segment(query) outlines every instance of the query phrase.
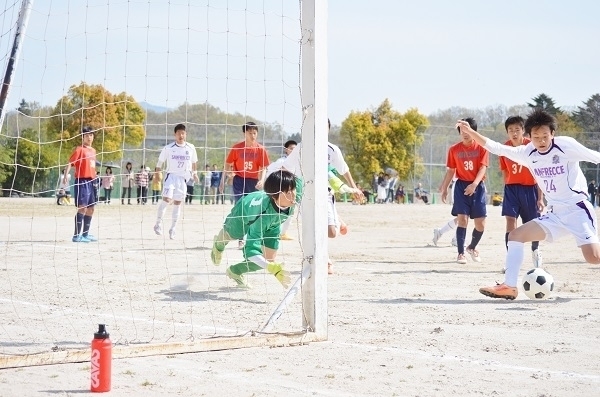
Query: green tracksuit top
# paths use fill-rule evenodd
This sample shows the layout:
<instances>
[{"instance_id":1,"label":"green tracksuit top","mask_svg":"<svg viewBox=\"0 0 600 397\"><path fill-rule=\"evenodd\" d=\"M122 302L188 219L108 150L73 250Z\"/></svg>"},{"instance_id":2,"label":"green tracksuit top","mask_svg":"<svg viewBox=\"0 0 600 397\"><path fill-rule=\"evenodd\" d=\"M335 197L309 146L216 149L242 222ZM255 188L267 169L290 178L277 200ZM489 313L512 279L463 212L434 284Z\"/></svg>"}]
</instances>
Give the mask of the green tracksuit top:
<instances>
[{"instance_id":1,"label":"green tracksuit top","mask_svg":"<svg viewBox=\"0 0 600 397\"><path fill-rule=\"evenodd\" d=\"M293 215L296 207L300 201L302 192L302 181L297 178L296 199L296 205L282 211L263 190L250 193L239 200L234 206L224 222L224 230L234 239L243 239L246 235L246 243L243 249L244 257L249 258L256 255L263 255L262 246L276 250L279 248L280 233L280 225Z\"/></svg>"}]
</instances>

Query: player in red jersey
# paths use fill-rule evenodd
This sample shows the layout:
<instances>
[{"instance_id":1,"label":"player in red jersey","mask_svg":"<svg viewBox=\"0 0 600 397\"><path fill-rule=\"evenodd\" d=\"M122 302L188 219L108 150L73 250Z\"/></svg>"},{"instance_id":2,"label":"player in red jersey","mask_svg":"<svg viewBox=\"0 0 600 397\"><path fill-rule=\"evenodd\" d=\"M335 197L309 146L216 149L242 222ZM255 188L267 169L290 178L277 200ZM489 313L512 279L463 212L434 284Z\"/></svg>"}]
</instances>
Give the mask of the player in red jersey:
<instances>
[{"instance_id":1,"label":"player in red jersey","mask_svg":"<svg viewBox=\"0 0 600 397\"><path fill-rule=\"evenodd\" d=\"M454 200L452 210L452 215L457 217L458 221L456 230L457 248L458 252L457 263L466 264L465 250L464 246L469 218L474 219L475 228L472 233L472 239L466 250L474 262L482 262L476 247L483 234L485 226L485 219L487 215L486 202L486 189L484 183L486 171L489 164L489 154L486 149L473 140L467 133L463 133L459 130L462 140L449 148L447 160L447 171L441 188L442 194L442 201L446 202L448 191L448 186L455 175L457 179L454 187ZM467 122L473 130L477 130L477 124L473 118L462 119Z\"/></svg>"},{"instance_id":2,"label":"player in red jersey","mask_svg":"<svg viewBox=\"0 0 600 397\"><path fill-rule=\"evenodd\" d=\"M82 130L82 145L74 148L64 172L63 179L63 183L68 183L68 175L72 166L75 170L75 180L74 189L75 203L77 207L77 213L75 219L75 228L72 241L88 243L92 241L98 241L95 237L89 234L91 222L97 200L97 189L95 185L98 183L96 172L96 152L92 145L94 138L94 132L91 127L84 127Z\"/></svg>"}]
</instances>

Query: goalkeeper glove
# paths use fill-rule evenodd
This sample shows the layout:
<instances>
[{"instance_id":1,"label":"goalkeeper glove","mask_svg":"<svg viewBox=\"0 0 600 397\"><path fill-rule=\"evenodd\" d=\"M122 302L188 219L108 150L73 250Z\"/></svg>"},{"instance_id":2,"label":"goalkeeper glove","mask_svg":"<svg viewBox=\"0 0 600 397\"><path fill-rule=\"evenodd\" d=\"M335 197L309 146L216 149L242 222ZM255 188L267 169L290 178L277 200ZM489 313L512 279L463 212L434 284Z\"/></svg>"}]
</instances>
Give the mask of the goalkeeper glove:
<instances>
[{"instance_id":1,"label":"goalkeeper glove","mask_svg":"<svg viewBox=\"0 0 600 397\"><path fill-rule=\"evenodd\" d=\"M291 280L289 271L288 271L283 268L283 263L268 263L266 268L268 272L274 275L276 279L280 282L285 289L289 287Z\"/></svg>"}]
</instances>

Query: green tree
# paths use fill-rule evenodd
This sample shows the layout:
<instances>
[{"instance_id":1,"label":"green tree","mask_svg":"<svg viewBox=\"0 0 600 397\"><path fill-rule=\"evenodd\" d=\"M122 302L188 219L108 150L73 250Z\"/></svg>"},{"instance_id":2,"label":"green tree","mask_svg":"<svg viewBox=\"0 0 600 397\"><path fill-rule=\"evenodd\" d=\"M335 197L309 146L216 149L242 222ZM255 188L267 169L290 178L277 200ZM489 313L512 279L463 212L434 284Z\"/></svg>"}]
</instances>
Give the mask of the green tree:
<instances>
[{"instance_id":1,"label":"green tree","mask_svg":"<svg viewBox=\"0 0 600 397\"><path fill-rule=\"evenodd\" d=\"M553 115L555 115L561 111L561 109L555 105L554 100L549 96L541 92L537 97L532 98L533 102L526 104L531 108L539 108L544 110Z\"/></svg>"},{"instance_id":2,"label":"green tree","mask_svg":"<svg viewBox=\"0 0 600 397\"><path fill-rule=\"evenodd\" d=\"M377 109L371 111L353 112L343 121L340 132L341 145L345 152L345 156L353 174L360 181L370 181L373 174L389 168L396 170L400 179L406 179L412 174L416 160L414 148L422 143L422 136L418 134L418 129L428 126L428 119L413 108L403 114L393 110L390 102L387 98Z\"/></svg>"},{"instance_id":3,"label":"green tree","mask_svg":"<svg viewBox=\"0 0 600 397\"><path fill-rule=\"evenodd\" d=\"M13 157L6 163L4 176L3 187L5 191L15 190L30 194L38 193L41 191L55 188L45 186L51 169L56 163L56 157L53 153L54 149L45 143L45 138L44 134L32 129L26 129L21 132L19 137L6 138L6 145L8 152L13 153Z\"/></svg>"},{"instance_id":4,"label":"green tree","mask_svg":"<svg viewBox=\"0 0 600 397\"><path fill-rule=\"evenodd\" d=\"M119 160L122 156L122 149L125 143L137 146L141 144L145 136L144 125L144 111L134 98L123 93L114 95L101 85L89 85L83 82L78 85L71 86L67 94L59 99L53 110L48 123L48 130L49 136L56 140L60 150L60 163L65 164L73 148L81 144L80 131L83 126L90 126L97 132L94 143L99 161L109 161Z\"/></svg>"},{"instance_id":5,"label":"green tree","mask_svg":"<svg viewBox=\"0 0 600 397\"><path fill-rule=\"evenodd\" d=\"M572 117L576 124L580 126L583 130L591 132L596 132L600 133L600 94L593 94L584 104L584 106L578 106L576 111L574 111Z\"/></svg>"}]
</instances>

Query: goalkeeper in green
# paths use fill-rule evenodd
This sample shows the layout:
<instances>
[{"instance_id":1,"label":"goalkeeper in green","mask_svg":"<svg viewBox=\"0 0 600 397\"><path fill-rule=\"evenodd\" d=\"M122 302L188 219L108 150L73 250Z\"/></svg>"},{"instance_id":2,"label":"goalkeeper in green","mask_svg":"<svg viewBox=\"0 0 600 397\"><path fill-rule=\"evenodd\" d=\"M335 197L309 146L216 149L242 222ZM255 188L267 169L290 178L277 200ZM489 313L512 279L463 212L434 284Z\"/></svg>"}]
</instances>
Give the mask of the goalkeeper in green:
<instances>
[{"instance_id":1,"label":"goalkeeper in green","mask_svg":"<svg viewBox=\"0 0 600 397\"><path fill-rule=\"evenodd\" d=\"M279 247L280 233L280 225L293 215L295 205L300 201L302 188L301 181L288 171L280 170L274 172L268 176L264 183L264 190L250 193L237 202L224 222L223 228L214 238L211 254L212 262L216 265L220 264L225 247L229 241L242 239L246 236L246 243L243 249L244 261L228 267L226 271L227 276L236 282L238 286L245 288L251 288L245 277L245 273L266 269L270 273L286 288L290 285L290 272L284 269L283 264L275 262L276 253Z\"/></svg>"}]
</instances>

